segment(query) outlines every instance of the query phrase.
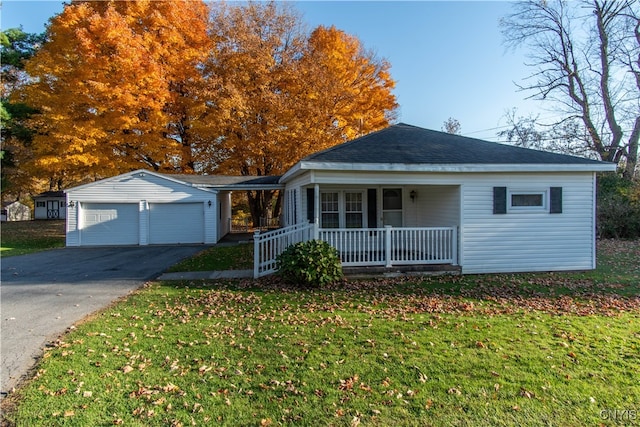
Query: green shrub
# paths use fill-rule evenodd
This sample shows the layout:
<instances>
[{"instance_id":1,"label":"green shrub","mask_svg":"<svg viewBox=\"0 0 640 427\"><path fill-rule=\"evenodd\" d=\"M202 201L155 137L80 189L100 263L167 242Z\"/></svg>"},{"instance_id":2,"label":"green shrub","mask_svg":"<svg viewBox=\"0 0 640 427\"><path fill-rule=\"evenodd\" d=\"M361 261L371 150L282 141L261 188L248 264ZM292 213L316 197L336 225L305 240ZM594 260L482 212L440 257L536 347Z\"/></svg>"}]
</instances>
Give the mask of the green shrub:
<instances>
[{"instance_id":1,"label":"green shrub","mask_svg":"<svg viewBox=\"0 0 640 427\"><path fill-rule=\"evenodd\" d=\"M277 258L277 263L278 273L287 281L293 284L304 286L320 287L335 282L343 277L341 262L337 250L326 242L318 240L312 240L310 241L298 243L290 246L281 254Z\"/></svg>"},{"instance_id":2,"label":"green shrub","mask_svg":"<svg viewBox=\"0 0 640 427\"><path fill-rule=\"evenodd\" d=\"M597 213L598 233L600 237L609 238L636 238L640 237L640 182L636 181L634 182L626 180L614 173L609 174L600 174L598 177L598 190Z\"/></svg>"}]
</instances>

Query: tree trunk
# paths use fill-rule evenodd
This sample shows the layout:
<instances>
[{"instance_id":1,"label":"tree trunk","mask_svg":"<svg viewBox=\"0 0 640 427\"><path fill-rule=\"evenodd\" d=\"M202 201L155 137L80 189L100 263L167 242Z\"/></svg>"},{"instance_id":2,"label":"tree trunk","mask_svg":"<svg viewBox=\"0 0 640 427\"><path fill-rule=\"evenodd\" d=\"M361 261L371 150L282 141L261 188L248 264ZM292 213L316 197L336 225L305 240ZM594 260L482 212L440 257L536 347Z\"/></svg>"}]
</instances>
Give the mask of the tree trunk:
<instances>
[{"instance_id":1,"label":"tree trunk","mask_svg":"<svg viewBox=\"0 0 640 427\"><path fill-rule=\"evenodd\" d=\"M640 134L640 117L636 118L636 119L634 128L629 138L628 149L628 154L626 160L625 170L623 172L623 178L630 181L634 179L637 166L638 158L638 153Z\"/></svg>"},{"instance_id":2,"label":"tree trunk","mask_svg":"<svg viewBox=\"0 0 640 427\"><path fill-rule=\"evenodd\" d=\"M260 227L260 218L266 218L272 202L275 191L273 190L261 190L257 191L246 191L248 202L253 224L254 227Z\"/></svg>"}]
</instances>

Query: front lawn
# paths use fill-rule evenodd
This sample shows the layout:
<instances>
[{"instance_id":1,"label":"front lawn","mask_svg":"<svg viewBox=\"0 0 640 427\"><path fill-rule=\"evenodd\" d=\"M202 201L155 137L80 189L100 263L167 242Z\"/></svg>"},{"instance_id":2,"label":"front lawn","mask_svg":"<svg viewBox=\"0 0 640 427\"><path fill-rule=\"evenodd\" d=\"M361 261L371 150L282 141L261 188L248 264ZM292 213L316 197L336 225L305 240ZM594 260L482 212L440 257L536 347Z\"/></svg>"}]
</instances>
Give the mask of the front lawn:
<instances>
[{"instance_id":1,"label":"front lawn","mask_svg":"<svg viewBox=\"0 0 640 427\"><path fill-rule=\"evenodd\" d=\"M238 270L253 269L253 244L242 243L244 244L218 245L204 250L194 256L183 261L171 267L168 271L173 272L206 271Z\"/></svg>"},{"instance_id":2,"label":"front lawn","mask_svg":"<svg viewBox=\"0 0 640 427\"><path fill-rule=\"evenodd\" d=\"M637 373L640 362L640 305L638 273L616 270L640 265L640 242L623 243L636 259L610 261L594 273L478 276L344 282L322 291L298 290L283 285L273 278L235 282L156 282L78 327L46 352L35 378L8 400L18 404L7 420L20 425L346 425L626 425L638 423L640 395ZM622 283L606 277L622 277L630 281Z\"/></svg>"},{"instance_id":3,"label":"front lawn","mask_svg":"<svg viewBox=\"0 0 640 427\"><path fill-rule=\"evenodd\" d=\"M1 243L0 252L2 257L26 254L59 247L65 246L65 220L34 220L32 221L17 221L3 222L1 228Z\"/></svg>"}]
</instances>

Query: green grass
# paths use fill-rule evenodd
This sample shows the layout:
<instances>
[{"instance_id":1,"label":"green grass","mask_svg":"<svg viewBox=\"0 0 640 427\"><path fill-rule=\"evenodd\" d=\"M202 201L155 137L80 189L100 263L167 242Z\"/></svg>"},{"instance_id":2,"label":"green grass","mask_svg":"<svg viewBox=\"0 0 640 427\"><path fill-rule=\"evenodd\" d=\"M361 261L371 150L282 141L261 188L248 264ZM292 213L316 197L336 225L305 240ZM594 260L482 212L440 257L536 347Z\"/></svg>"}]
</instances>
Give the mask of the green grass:
<instances>
[{"instance_id":1,"label":"green grass","mask_svg":"<svg viewBox=\"0 0 640 427\"><path fill-rule=\"evenodd\" d=\"M205 250L196 255L173 266L169 271L173 272L206 271L236 270L253 269L253 244L238 244L227 246L216 246Z\"/></svg>"},{"instance_id":2,"label":"green grass","mask_svg":"<svg viewBox=\"0 0 640 427\"><path fill-rule=\"evenodd\" d=\"M154 283L78 327L46 352L34 379L7 400L15 404L6 421L20 425L314 425L563 425L634 425L619 418L639 410L640 394L637 371L640 360L640 300L637 282L621 284L616 278L632 281L636 273L617 269L638 266L640 256L623 262L614 256L589 277L573 274L502 275L344 282L322 291L299 291L270 278L260 281ZM638 250L640 242L620 242L623 248L608 251L612 254ZM617 415L619 420L604 419L601 414ZM575 295L568 296L565 289L573 289Z\"/></svg>"},{"instance_id":3,"label":"green grass","mask_svg":"<svg viewBox=\"0 0 640 427\"><path fill-rule=\"evenodd\" d=\"M65 244L65 220L35 220L33 221L26 221L6 222L2 223L0 234L1 242L0 252L2 257L21 255L64 246Z\"/></svg>"}]
</instances>

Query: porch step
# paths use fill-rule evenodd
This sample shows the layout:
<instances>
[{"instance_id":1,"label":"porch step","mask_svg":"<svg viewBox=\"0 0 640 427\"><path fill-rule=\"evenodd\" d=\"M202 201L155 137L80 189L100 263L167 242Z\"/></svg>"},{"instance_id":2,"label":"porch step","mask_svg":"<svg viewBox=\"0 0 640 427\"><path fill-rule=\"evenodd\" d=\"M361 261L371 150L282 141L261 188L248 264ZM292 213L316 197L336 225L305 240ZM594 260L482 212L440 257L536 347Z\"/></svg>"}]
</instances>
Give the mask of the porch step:
<instances>
[{"instance_id":1,"label":"porch step","mask_svg":"<svg viewBox=\"0 0 640 427\"><path fill-rule=\"evenodd\" d=\"M350 278L390 277L411 276L444 275L461 275L461 267L449 264L430 264L428 265L417 265L386 267L373 266L363 267L343 267L343 271L344 275Z\"/></svg>"}]
</instances>

